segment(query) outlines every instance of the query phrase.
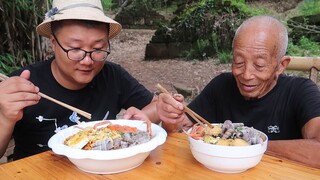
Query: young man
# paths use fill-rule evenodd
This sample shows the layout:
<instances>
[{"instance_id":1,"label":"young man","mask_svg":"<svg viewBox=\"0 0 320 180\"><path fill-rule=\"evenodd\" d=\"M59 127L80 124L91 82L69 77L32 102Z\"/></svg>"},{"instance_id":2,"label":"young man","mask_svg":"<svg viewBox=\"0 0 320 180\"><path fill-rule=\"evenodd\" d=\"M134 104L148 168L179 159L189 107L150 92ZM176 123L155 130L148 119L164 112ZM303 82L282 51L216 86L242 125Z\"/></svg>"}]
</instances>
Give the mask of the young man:
<instances>
[{"instance_id":1,"label":"young man","mask_svg":"<svg viewBox=\"0 0 320 180\"><path fill-rule=\"evenodd\" d=\"M270 140L268 146L267 153L293 160L320 168L320 93L318 87L311 80L307 79L282 75L290 61L289 57L285 56L288 40L287 30L277 19L267 16L256 16L247 20L238 28L233 41L233 52L232 73L224 73L214 78L194 100L188 106L201 116L213 123L220 123L230 119L233 123L242 122L247 126L253 127L267 134ZM169 95L165 94L160 94L157 105L158 113L164 124L176 124L175 128L188 128L194 123L183 112L182 97L173 98Z\"/></svg>"},{"instance_id":2,"label":"young man","mask_svg":"<svg viewBox=\"0 0 320 180\"><path fill-rule=\"evenodd\" d=\"M12 136L15 141L14 160L29 156L49 149L47 143L50 137L56 132L68 126L74 125L76 121L89 121L89 120L65 108L47 100L39 98L38 91L92 114L92 120L115 119L121 109L128 109L124 117L145 120L151 119L157 121L157 116L154 96L141 84L119 65L106 61L110 51L110 39L116 36L121 30L121 25L104 14L100 0L89 0L84 2L77 0L54 0L52 9L46 15L46 19L36 28L39 34L50 39L54 53L54 58L31 65L12 73L10 78L0 83L0 134L0 154L3 155Z\"/></svg>"}]
</instances>

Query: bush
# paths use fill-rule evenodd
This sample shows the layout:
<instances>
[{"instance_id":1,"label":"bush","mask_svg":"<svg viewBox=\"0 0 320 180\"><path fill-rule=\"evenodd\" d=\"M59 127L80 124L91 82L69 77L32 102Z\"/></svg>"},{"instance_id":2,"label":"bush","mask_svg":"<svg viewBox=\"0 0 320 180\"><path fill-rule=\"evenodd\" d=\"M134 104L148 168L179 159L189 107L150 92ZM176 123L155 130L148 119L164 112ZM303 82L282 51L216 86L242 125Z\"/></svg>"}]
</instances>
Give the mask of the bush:
<instances>
[{"instance_id":1,"label":"bush","mask_svg":"<svg viewBox=\"0 0 320 180\"><path fill-rule=\"evenodd\" d=\"M294 56L319 56L320 54L320 44L317 42L315 42L303 36L302 36L298 42L299 43L294 44L293 42L289 42L288 47L287 54Z\"/></svg>"},{"instance_id":2,"label":"bush","mask_svg":"<svg viewBox=\"0 0 320 180\"><path fill-rule=\"evenodd\" d=\"M15 59L12 54L7 53L3 53L5 54L0 55L0 73L4 74L8 74L13 71L19 68L15 65Z\"/></svg>"},{"instance_id":3,"label":"bush","mask_svg":"<svg viewBox=\"0 0 320 180\"><path fill-rule=\"evenodd\" d=\"M218 58L220 63L224 64L229 63L231 63L233 58L232 53L231 51L226 52L224 51L220 52L218 52L217 57Z\"/></svg>"},{"instance_id":4,"label":"bush","mask_svg":"<svg viewBox=\"0 0 320 180\"><path fill-rule=\"evenodd\" d=\"M232 40L236 29L244 20L253 15L265 13L265 11L261 9L251 9L246 5L244 0L201 0L197 3L193 4L172 20L169 25L164 25L154 33L161 38L153 37L153 40L164 39L164 43L181 42L193 43L192 48L182 53L189 59L197 58L201 60L207 57L213 57L219 53L224 54L222 56L231 52Z\"/></svg>"},{"instance_id":5,"label":"bush","mask_svg":"<svg viewBox=\"0 0 320 180\"><path fill-rule=\"evenodd\" d=\"M305 0L298 6L298 10L299 9L301 14L304 15L309 15L320 14L320 1L318 0Z\"/></svg>"}]
</instances>

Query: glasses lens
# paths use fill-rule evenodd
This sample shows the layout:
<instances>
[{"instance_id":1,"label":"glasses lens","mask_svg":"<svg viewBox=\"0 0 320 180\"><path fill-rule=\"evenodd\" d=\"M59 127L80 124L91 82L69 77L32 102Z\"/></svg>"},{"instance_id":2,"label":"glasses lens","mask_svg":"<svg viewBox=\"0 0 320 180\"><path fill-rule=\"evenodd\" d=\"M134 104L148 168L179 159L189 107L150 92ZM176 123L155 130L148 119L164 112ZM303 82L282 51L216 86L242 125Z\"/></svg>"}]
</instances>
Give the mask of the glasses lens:
<instances>
[{"instance_id":1,"label":"glasses lens","mask_svg":"<svg viewBox=\"0 0 320 180\"><path fill-rule=\"evenodd\" d=\"M69 59L76 61L80 61L85 57L86 53L86 52L80 49L72 49L68 51L68 55L67 53Z\"/></svg>"},{"instance_id":2,"label":"glasses lens","mask_svg":"<svg viewBox=\"0 0 320 180\"><path fill-rule=\"evenodd\" d=\"M108 56L108 52L107 51L97 50L95 52L94 50L91 54L91 56L92 60L97 61L102 61L106 60L107 56Z\"/></svg>"}]
</instances>

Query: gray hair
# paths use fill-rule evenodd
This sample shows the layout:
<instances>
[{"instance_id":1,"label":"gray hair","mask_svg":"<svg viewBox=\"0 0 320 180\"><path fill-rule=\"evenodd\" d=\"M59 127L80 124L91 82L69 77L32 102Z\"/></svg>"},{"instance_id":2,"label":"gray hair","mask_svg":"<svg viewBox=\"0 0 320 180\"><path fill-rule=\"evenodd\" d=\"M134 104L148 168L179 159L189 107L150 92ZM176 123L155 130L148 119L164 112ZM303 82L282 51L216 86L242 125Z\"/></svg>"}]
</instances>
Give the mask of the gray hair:
<instances>
[{"instance_id":1,"label":"gray hair","mask_svg":"<svg viewBox=\"0 0 320 180\"><path fill-rule=\"evenodd\" d=\"M279 34L278 49L277 56L279 59L285 56L288 44L288 34L287 29L283 24L282 22L281 22L277 19L271 16L264 15L260 15L258 16L254 16L244 21L238 28L235 33L235 35L232 44L232 48L234 48L234 45L235 41L237 38L240 31L249 24L254 23L261 22L266 23L263 25L267 28L272 27L277 27L274 29L278 29Z\"/></svg>"}]
</instances>

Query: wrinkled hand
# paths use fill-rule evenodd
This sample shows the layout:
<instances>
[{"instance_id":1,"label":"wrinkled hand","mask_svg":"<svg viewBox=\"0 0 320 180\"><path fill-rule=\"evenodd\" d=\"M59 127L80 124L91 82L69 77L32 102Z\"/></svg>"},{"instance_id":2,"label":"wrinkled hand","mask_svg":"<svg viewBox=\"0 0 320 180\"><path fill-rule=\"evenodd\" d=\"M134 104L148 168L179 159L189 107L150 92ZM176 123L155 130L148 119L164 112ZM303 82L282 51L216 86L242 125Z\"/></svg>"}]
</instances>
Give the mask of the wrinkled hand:
<instances>
[{"instance_id":1,"label":"wrinkled hand","mask_svg":"<svg viewBox=\"0 0 320 180\"><path fill-rule=\"evenodd\" d=\"M39 88L37 87L28 80L30 77L30 71L26 70L21 73L20 78L19 76L11 77L7 79L0 83L0 121L8 120L2 123L15 123L22 118L23 114L23 110L25 107L33 105L38 103L41 97L37 93L39 92Z\"/></svg>"},{"instance_id":2,"label":"wrinkled hand","mask_svg":"<svg viewBox=\"0 0 320 180\"><path fill-rule=\"evenodd\" d=\"M134 107L129 107L131 108L128 108L125 112L123 116L124 119L139 120L144 121L147 125L147 131L151 137L152 134L151 127L151 122L147 115L142 111Z\"/></svg>"},{"instance_id":3,"label":"wrinkled hand","mask_svg":"<svg viewBox=\"0 0 320 180\"><path fill-rule=\"evenodd\" d=\"M171 124L178 124L182 122L185 118L186 115L184 113L184 107L183 102L184 104L184 98L182 95L178 94L172 96L169 94L165 93L161 93L158 98L157 105L157 111L160 118L164 123Z\"/></svg>"},{"instance_id":4,"label":"wrinkled hand","mask_svg":"<svg viewBox=\"0 0 320 180\"><path fill-rule=\"evenodd\" d=\"M181 129L187 130L193 125L192 121L189 120L189 119L184 112L184 98L181 94L176 94L172 96L170 94L162 93L161 93L158 98L157 105L157 111L159 116L162 121L162 125L166 130L168 132L180 132L183 130Z\"/></svg>"}]
</instances>

